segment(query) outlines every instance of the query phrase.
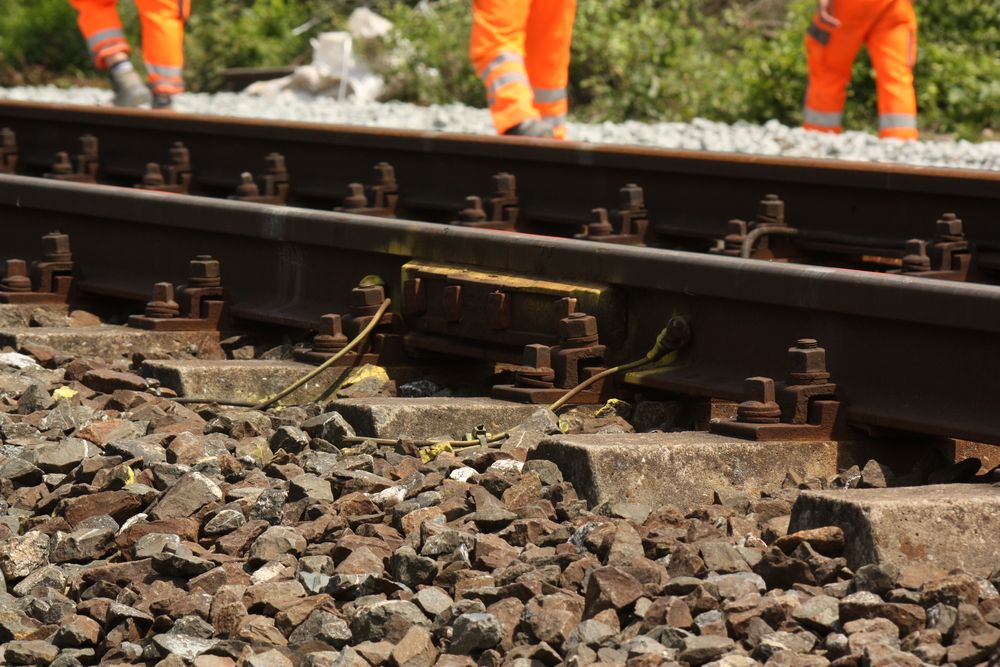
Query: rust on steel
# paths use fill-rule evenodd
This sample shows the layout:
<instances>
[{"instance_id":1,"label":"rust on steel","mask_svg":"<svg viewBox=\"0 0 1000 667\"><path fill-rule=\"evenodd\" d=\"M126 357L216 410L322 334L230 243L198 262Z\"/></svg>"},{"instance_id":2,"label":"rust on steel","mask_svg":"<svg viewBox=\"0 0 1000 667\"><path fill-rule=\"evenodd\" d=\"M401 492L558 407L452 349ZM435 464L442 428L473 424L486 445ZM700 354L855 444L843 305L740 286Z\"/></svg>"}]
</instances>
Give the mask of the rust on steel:
<instances>
[{"instance_id":1,"label":"rust on steel","mask_svg":"<svg viewBox=\"0 0 1000 667\"><path fill-rule=\"evenodd\" d=\"M345 348L349 341L367 327L386 299L385 286L374 284L367 284L363 281L350 291L350 309L346 315L328 313L320 317L316 333L310 345L293 349L294 358L310 363L323 363ZM370 335L354 350L342 356L336 364L340 366L354 366L362 364L374 364L385 367L404 366L406 359L403 342L403 321L397 313L385 312Z\"/></svg>"},{"instance_id":2,"label":"rust on steel","mask_svg":"<svg viewBox=\"0 0 1000 667\"><path fill-rule=\"evenodd\" d=\"M141 111L6 102L0 103L0 125L17 133L19 174L36 175L52 172L52 156L77 142L79 136L90 132L101 140L101 182L131 186L142 181L149 160L180 140L199 161L194 193L223 197L233 194L244 171L254 169L262 154L280 150L296 177L287 194L287 204L328 210L343 203L345 187L380 162L390 163L407 190L398 203L406 218L442 222L455 220L464 195L476 194L488 220L490 204L482 195L483 186L496 174L507 173L517 178L518 209L532 232L572 236L595 208L616 200L621 184L632 182L643 189L645 207L651 214L647 245L706 251L719 239L738 230L727 229L727 224L768 193L780 193L790 224L799 231L793 244L802 252L874 258L873 266L900 264L909 239L935 240L934 222L950 211L963 221L965 240L975 246L976 263L992 272L1000 272L1000 229L993 223L1000 200L1000 173L885 164L724 154L488 137L176 114L153 114Z\"/></svg>"},{"instance_id":3,"label":"rust on steel","mask_svg":"<svg viewBox=\"0 0 1000 667\"><path fill-rule=\"evenodd\" d=\"M41 237L43 258L29 264L25 260L17 258L7 258L4 275L0 282L0 303L23 304L68 303L70 300L74 277L74 266L69 236L56 230Z\"/></svg>"},{"instance_id":4,"label":"rust on steel","mask_svg":"<svg viewBox=\"0 0 1000 667\"><path fill-rule=\"evenodd\" d=\"M222 284L220 262L210 255L202 254L189 261L188 282L177 290L175 299L175 288L173 283L164 281L154 283L152 299L147 303L144 313L129 316L128 323L131 327L156 331L221 331L225 322L225 292Z\"/></svg>"},{"instance_id":5,"label":"rust on steel","mask_svg":"<svg viewBox=\"0 0 1000 667\"><path fill-rule=\"evenodd\" d=\"M354 302L358 276L376 274L386 278L385 293L401 295L408 325L406 345L445 346L449 353L499 360L504 353L512 363L538 369L522 373L522 383L556 381L552 348L575 336L551 316L553 299L578 298L576 310L594 316L599 323L602 366L640 357L671 318L682 316L692 324L693 339L671 366L629 373L624 380L638 387L743 401L745 378L788 378L788 346L803 338L821 341L830 378L835 378L841 417L850 426L857 424L1000 443L1000 416L985 403L997 392L1000 352L994 342L1000 329L1000 287L713 255L582 241L295 208L275 209L240 201L179 196L15 176L0 176L0 202L5 228L5 252L24 257L54 218L74 239L74 260L81 268L80 292L148 299L148 284L184 281L173 273L195 252L208 252L227 265L226 302L233 317L314 329L320 316L371 305ZM941 231L942 243L961 243L954 224ZM155 316L172 310L165 291L159 292ZM548 366L542 348L532 348L530 364L523 364L526 345L549 346ZM550 150L533 142L513 142L516 148ZM531 306L550 315L530 316L520 309ZM970 236L970 222L962 211L963 235ZM801 232L808 219L794 221ZM755 192L771 191L757 182ZM815 396L810 405L830 400Z\"/></svg>"}]
</instances>

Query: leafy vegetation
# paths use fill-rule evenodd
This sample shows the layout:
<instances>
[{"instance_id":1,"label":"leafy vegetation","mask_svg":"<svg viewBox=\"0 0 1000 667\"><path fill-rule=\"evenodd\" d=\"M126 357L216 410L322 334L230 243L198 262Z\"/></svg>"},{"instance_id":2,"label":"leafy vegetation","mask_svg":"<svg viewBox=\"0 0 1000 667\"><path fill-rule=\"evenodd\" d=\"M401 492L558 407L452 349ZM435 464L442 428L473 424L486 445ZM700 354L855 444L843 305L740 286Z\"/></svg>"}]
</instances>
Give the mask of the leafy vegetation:
<instances>
[{"instance_id":1,"label":"leafy vegetation","mask_svg":"<svg viewBox=\"0 0 1000 667\"><path fill-rule=\"evenodd\" d=\"M573 47L570 90L573 116L582 120L688 120L698 116L717 120L762 122L774 118L791 125L800 122L805 85L804 34L815 0L579 0ZM281 65L309 60L309 39L322 31L341 29L353 8L364 4L390 18L397 27L393 40L396 55L383 65L391 97L419 103L462 102L483 107L486 96L467 60L470 0L255 0L196 0L186 42L188 86L193 90L217 90L224 67ZM1000 127L1000 2L976 0L916 0L920 22L920 52L915 72L923 130L974 138ZM67 83L95 77L76 29L74 12L64 0L0 0L0 82L9 84L58 79ZM847 127L870 130L876 125L875 88L870 60L863 52L856 62L846 112ZM131 37L138 39L137 19L131 0L120 0L120 8Z\"/></svg>"}]
</instances>

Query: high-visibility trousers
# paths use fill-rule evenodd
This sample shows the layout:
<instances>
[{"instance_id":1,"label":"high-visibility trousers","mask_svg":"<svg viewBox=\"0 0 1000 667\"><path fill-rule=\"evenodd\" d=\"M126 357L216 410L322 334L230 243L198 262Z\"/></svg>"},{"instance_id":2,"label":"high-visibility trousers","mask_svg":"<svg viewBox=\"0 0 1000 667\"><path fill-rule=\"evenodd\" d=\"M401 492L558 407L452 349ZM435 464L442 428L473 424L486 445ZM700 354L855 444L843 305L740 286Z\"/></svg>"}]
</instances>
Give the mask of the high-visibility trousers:
<instances>
[{"instance_id":1,"label":"high-visibility trousers","mask_svg":"<svg viewBox=\"0 0 1000 667\"><path fill-rule=\"evenodd\" d=\"M842 25L835 27L823 22L817 13L807 32L806 45L808 59L809 81L804 110L804 128L832 132L842 132L842 115L853 62L862 44L866 44L876 75L880 136L915 140L918 135L916 114L917 110L912 71L917 53L917 23L911 0L836 0L832 3L832 12Z\"/></svg>"},{"instance_id":2,"label":"high-visibility trousers","mask_svg":"<svg viewBox=\"0 0 1000 667\"><path fill-rule=\"evenodd\" d=\"M557 138L565 137L565 119L568 108L567 89L571 39L577 0L473 0L473 23L470 44L470 56L476 71L486 87L488 100L495 127L500 134L526 120L545 118L552 121Z\"/></svg>"},{"instance_id":3,"label":"high-visibility trousers","mask_svg":"<svg viewBox=\"0 0 1000 667\"><path fill-rule=\"evenodd\" d=\"M183 46L184 24L190 12L190 0L135 0L141 19L143 55L150 83L155 94L173 94L183 91ZM97 67L101 69L107 68L107 59L114 54L131 52L116 9L117 0L69 0L78 12L78 24Z\"/></svg>"}]
</instances>

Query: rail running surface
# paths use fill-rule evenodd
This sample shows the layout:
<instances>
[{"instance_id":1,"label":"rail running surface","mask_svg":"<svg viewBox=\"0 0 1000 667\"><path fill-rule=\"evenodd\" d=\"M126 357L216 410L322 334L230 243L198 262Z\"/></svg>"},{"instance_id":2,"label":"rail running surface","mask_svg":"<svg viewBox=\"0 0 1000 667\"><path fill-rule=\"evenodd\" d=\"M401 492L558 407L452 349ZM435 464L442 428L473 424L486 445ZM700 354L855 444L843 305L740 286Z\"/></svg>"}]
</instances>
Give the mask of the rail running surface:
<instances>
[{"instance_id":1,"label":"rail running surface","mask_svg":"<svg viewBox=\"0 0 1000 667\"><path fill-rule=\"evenodd\" d=\"M430 272L438 265L451 292L424 294L423 310L437 298L456 305L461 288L473 295L476 281L458 275L463 267L517 295L518 281L549 281L543 287L576 280L599 313L602 340L612 361L641 356L674 314L687 317L694 334L677 365L630 376L627 381L651 389L740 400L745 377L785 378L788 347L800 338L817 338L826 349L827 367L845 404L848 423L870 429L889 428L1000 444L1000 412L994 409L1000 366L1000 287L617 245L301 209L0 175L0 207L5 257L37 257L39 237L55 229L71 234L80 292L146 301L153 283L168 280L184 282L186 262L195 254L210 253L221 261L227 300L236 319L311 328L322 313L348 311L350 289L366 273L382 276L394 301L415 312L413 282L403 274L415 259ZM442 327L438 335L461 340L469 353L506 359L523 344L506 345L495 330L479 338L465 327L486 305L474 301Z\"/></svg>"},{"instance_id":2,"label":"rail running surface","mask_svg":"<svg viewBox=\"0 0 1000 667\"><path fill-rule=\"evenodd\" d=\"M371 183L373 165L388 162L395 170L401 214L414 220L448 222L458 219L469 195L489 196L493 177L501 172L516 177L516 207L525 231L569 237L594 221L592 209L620 207L621 189L631 183L642 188L641 208L648 214L647 246L704 251L718 244L718 251L736 254L752 245L746 238L751 230L774 223L765 210L762 221L752 219L760 201L773 192L784 202L782 224L794 229L794 239L783 233L750 249L753 256L816 264L898 270L954 279L996 282L1000 271L1000 227L995 223L1000 206L1000 173L893 165L779 158L473 136L121 110L0 102L0 125L15 131L20 154L18 173L35 176L51 170L57 151L75 152L81 135L93 135L100 143L100 182L130 186L140 182L150 162L163 162L174 142L182 142L190 152L194 194L226 197L236 192L243 171L261 172L268 153L281 153L289 175L287 202L291 205L326 210L347 204L350 183ZM974 266L955 269L971 253ZM743 227L729 220L746 219ZM959 262L953 252L966 253ZM944 216L953 212L960 222Z\"/></svg>"}]
</instances>

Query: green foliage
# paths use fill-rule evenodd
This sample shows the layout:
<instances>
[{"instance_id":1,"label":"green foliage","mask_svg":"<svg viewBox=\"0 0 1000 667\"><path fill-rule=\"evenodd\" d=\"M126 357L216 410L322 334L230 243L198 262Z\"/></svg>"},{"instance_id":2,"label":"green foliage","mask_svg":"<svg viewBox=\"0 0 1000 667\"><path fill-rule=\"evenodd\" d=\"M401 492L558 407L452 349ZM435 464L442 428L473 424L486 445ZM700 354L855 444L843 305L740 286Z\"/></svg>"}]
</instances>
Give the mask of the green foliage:
<instances>
[{"instance_id":1,"label":"green foliage","mask_svg":"<svg viewBox=\"0 0 1000 667\"><path fill-rule=\"evenodd\" d=\"M66 0L0 0L0 79L18 83L33 79L32 74L44 71L64 73L77 72L88 66L88 57L75 23L76 13Z\"/></svg>"},{"instance_id":2,"label":"green foliage","mask_svg":"<svg viewBox=\"0 0 1000 667\"><path fill-rule=\"evenodd\" d=\"M572 52L570 96L572 115L579 120L689 120L698 116L717 120L762 122L774 118L791 125L799 123L807 76L803 40L816 0L579 0ZM363 4L388 17L398 27L393 37L394 55L381 64L391 98L424 104L454 102L485 106L485 93L467 57L471 10L469 0L195 0L186 40L188 86L193 90L217 90L225 67L279 65L309 61L309 39L321 31L341 29L352 9ZM1000 2L995 0L915 0L920 21L919 56L915 70L921 126L926 131L977 138L985 127L1000 130ZM94 76L68 0L0 0L0 83L34 82L34 71L73 77ZM848 128L874 130L877 100L870 61L864 51L856 62L845 115ZM130 37L138 43L138 23L131 0L118 2Z\"/></svg>"},{"instance_id":3,"label":"green foliage","mask_svg":"<svg viewBox=\"0 0 1000 667\"><path fill-rule=\"evenodd\" d=\"M468 57L470 22L470 0L439 0L432 3L423 3L415 7L401 2L392 2L381 8L385 16L398 28L390 40L390 48L397 54L381 64L380 68L388 83L386 97L422 104L456 102L479 106L485 106L485 91L476 76Z\"/></svg>"},{"instance_id":4,"label":"green foliage","mask_svg":"<svg viewBox=\"0 0 1000 667\"><path fill-rule=\"evenodd\" d=\"M222 82L221 71L227 67L246 66L274 66L309 62L310 55L309 39L322 31L342 29L346 15L359 3L348 0L195 0L186 35L185 48L187 63L185 73L189 88L193 90L216 90Z\"/></svg>"}]
</instances>

